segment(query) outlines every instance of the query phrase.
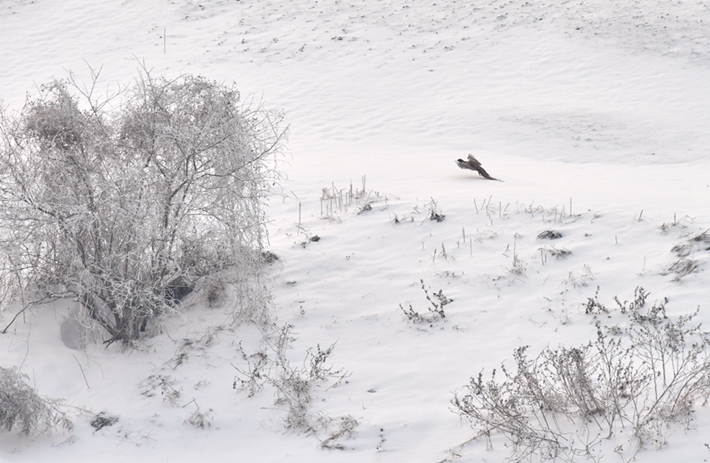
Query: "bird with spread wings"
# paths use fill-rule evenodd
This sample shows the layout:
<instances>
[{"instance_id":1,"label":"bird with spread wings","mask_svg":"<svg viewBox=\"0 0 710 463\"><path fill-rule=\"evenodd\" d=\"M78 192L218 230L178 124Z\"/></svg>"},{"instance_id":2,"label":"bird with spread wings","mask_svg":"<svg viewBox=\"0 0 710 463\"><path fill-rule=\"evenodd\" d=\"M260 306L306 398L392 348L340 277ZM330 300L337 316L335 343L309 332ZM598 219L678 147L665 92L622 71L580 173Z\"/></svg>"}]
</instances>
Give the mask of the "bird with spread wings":
<instances>
[{"instance_id":1,"label":"bird with spread wings","mask_svg":"<svg viewBox=\"0 0 710 463\"><path fill-rule=\"evenodd\" d=\"M467 160L460 159L456 160L456 164L457 164L459 168L464 169L473 170L478 172L480 176L490 180L501 180L491 177L482 166L480 162L471 154L469 154Z\"/></svg>"}]
</instances>

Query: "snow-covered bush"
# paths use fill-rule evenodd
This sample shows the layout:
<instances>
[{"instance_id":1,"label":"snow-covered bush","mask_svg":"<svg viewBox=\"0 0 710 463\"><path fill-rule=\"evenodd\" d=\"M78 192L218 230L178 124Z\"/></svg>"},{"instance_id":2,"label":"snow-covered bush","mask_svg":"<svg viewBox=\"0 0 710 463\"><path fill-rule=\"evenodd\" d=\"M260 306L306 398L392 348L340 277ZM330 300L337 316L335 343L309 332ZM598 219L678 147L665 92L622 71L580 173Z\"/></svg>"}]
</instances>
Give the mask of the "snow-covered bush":
<instances>
[{"instance_id":1,"label":"snow-covered bush","mask_svg":"<svg viewBox=\"0 0 710 463\"><path fill-rule=\"evenodd\" d=\"M0 368L0 430L9 431L15 430L24 435L29 435L46 433L58 427L70 430L74 427L71 422L58 407L59 401L44 398L38 395L36 391L25 382L29 378L14 368Z\"/></svg>"},{"instance_id":2,"label":"snow-covered bush","mask_svg":"<svg viewBox=\"0 0 710 463\"><path fill-rule=\"evenodd\" d=\"M673 423L689 427L695 407L706 405L710 399L710 335L692 322L696 313L673 320L666 315L665 306L666 300L649 308L646 304L647 292L638 287L633 301L623 303L615 299L624 318L619 323L611 325L596 322L597 340L575 347L545 348L535 359L527 356L527 346L516 349L514 355L516 370L511 371L502 366L502 375L498 376L494 370L489 380L485 380L482 373L472 378L464 394L457 394L453 401L455 411L468 420L481 437L498 432L505 436L512 451L511 460L576 461L580 458L600 459L600 454L615 452L625 461L631 461L640 449L649 446L660 448L667 445L666 436L669 426ZM586 313L609 316L610 310L596 299L591 299Z\"/></svg>"},{"instance_id":3,"label":"snow-covered bush","mask_svg":"<svg viewBox=\"0 0 710 463\"><path fill-rule=\"evenodd\" d=\"M5 280L14 284L16 297L40 299L72 296L78 298L88 316L100 324L109 334L106 342L130 342L152 328L159 317L173 310L201 277L218 274L235 287L241 307L237 314L254 320L265 317L263 286L258 281L265 227L261 205L274 172L267 159L279 150L284 134L278 127L282 115L241 105L237 89L188 74L170 81L143 71L135 83L107 99L95 98L93 87L87 89L73 81L56 80L41 87L40 97L29 100L18 116L3 114L0 123L0 242Z\"/></svg>"}]
</instances>

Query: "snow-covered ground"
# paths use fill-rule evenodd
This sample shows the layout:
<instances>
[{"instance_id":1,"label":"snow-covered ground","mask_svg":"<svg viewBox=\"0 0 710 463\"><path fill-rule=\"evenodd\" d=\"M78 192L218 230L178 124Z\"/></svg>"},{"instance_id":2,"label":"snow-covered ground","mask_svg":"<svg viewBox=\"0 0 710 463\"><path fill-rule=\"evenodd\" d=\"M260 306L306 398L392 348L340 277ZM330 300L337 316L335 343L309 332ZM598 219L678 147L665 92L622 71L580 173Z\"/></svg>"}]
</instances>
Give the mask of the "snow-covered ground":
<instances>
[{"instance_id":1,"label":"snow-covered ground","mask_svg":"<svg viewBox=\"0 0 710 463\"><path fill-rule=\"evenodd\" d=\"M0 0L0 99L5 107L17 111L36 86L72 71L79 82L89 82L90 68L101 69L100 83L110 89L131 82L141 62L158 75L189 73L236 84L245 100L284 111L290 126L289 143L278 164L284 175L268 205L270 250L280 258L271 268L272 310L280 325L293 324L290 360L299 366L308 350L337 343L329 361L350 374L337 388L325 380L316 391L311 413L336 420L348 415L359 423L350 439L337 440L346 450L321 449L325 432L315 436L284 429L285 411L268 386L251 397L232 386L245 364L238 343L249 353L257 349L262 335L252 326L233 326L229 302L215 309L196 302L139 352L91 345L81 352L65 346L59 327L75 306L67 301L25 314L0 339L0 367L19 366L42 395L65 399L73 408L74 433L26 439L12 434L0 435L0 461L260 461L289 462L382 461L439 461L474 433L451 409L450 401L483 367L488 371L510 360L515 347L575 346L595 338L595 327L583 308L590 296L614 307L613 296L629 300L640 285L657 301L667 296L669 316L688 314L701 306L697 321L710 322L707 274L710 251L695 247L691 256L700 267L683 277L668 270L680 257L670 249L710 227L710 3L703 1L506 1L326 0L89 1ZM667 448L640 450L635 461L702 461L710 458L710 411L699 409L693 429L671 428ZM410 322L399 305L425 313L427 304L421 281L431 294L440 290L454 301L446 306L446 319L430 325ZM499 440L490 451L482 441L457 449L463 461L502 461L507 450ZM499 182L487 181L453 163L472 152ZM120 421L95 432L89 421L102 410ZM198 410L211 425L202 430L187 421ZM541 231L558 230L564 237L553 241L536 238ZM441 222L427 220L433 207L446 218ZM367 192L348 202L350 188ZM554 258L553 250L571 250L567 257ZM2 313L3 328L15 314Z\"/></svg>"}]
</instances>

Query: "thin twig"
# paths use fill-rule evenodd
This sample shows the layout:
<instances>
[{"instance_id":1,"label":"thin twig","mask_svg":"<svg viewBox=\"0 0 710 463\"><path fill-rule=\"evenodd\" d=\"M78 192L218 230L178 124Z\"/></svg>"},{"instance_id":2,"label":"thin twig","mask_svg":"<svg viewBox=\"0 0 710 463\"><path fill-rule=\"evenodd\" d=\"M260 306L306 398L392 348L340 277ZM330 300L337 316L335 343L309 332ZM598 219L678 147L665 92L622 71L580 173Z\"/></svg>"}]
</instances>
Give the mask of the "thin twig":
<instances>
[{"instance_id":1,"label":"thin twig","mask_svg":"<svg viewBox=\"0 0 710 463\"><path fill-rule=\"evenodd\" d=\"M83 368L76 356L73 353L72 355L75 359L77 363L78 364L88 389L90 389L90 387L87 379Z\"/></svg>"}]
</instances>

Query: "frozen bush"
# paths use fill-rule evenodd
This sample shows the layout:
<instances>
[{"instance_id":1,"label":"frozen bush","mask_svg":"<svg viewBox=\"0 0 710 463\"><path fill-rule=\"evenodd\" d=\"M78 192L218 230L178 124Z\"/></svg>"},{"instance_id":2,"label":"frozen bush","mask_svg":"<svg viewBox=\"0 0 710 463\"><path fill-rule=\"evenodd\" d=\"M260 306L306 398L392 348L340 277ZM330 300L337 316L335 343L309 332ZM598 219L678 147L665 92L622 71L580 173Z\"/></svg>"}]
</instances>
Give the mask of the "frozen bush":
<instances>
[{"instance_id":1,"label":"frozen bush","mask_svg":"<svg viewBox=\"0 0 710 463\"><path fill-rule=\"evenodd\" d=\"M143 71L133 85L103 101L70 79L44 85L38 98L29 100L17 117L3 114L0 123L0 249L4 256L3 268L15 286L14 296L33 294L35 300L68 296L78 298L86 314L109 332L105 342L130 342L156 326L156 320L173 309L202 276L218 274L235 288L241 305L236 315L251 320L265 318L265 296L259 279L265 220L261 206L274 173L267 159L279 150L284 133L277 128L281 114L242 106L237 89L187 74L171 81Z\"/></svg>"},{"instance_id":2,"label":"frozen bush","mask_svg":"<svg viewBox=\"0 0 710 463\"><path fill-rule=\"evenodd\" d=\"M9 431L17 431L24 435L43 434L60 427L70 431L73 427L71 421L58 408L59 401L43 398L26 383L27 377L14 368L0 368L0 430Z\"/></svg>"}]
</instances>

